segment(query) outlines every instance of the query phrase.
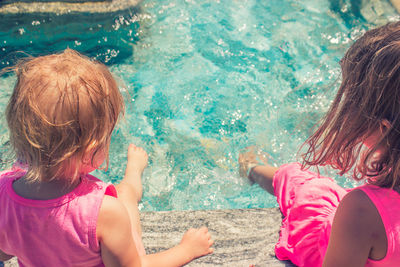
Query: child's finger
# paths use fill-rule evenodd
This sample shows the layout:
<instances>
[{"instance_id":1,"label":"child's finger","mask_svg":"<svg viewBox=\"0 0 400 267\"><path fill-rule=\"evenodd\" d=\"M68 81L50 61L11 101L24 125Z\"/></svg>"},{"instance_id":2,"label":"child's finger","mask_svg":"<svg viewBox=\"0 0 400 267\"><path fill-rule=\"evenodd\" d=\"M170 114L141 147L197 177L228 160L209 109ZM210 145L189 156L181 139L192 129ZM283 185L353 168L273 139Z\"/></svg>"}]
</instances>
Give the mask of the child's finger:
<instances>
[{"instance_id":1,"label":"child's finger","mask_svg":"<svg viewBox=\"0 0 400 267\"><path fill-rule=\"evenodd\" d=\"M206 237L208 240L211 239L211 235L208 231L206 234Z\"/></svg>"},{"instance_id":2,"label":"child's finger","mask_svg":"<svg viewBox=\"0 0 400 267\"><path fill-rule=\"evenodd\" d=\"M205 226L201 226L203 227L199 228L199 231L204 233L208 232L208 228Z\"/></svg>"}]
</instances>

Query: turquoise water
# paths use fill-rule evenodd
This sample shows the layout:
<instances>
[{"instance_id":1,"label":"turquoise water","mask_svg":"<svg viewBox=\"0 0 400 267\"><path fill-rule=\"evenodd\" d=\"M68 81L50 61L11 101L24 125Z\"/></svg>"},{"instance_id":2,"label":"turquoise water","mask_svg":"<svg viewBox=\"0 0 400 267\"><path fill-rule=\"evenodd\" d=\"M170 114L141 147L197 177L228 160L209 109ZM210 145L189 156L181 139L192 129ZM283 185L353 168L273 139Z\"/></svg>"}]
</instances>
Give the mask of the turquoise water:
<instances>
[{"instance_id":1,"label":"turquoise water","mask_svg":"<svg viewBox=\"0 0 400 267\"><path fill-rule=\"evenodd\" d=\"M375 6L365 6L358 9L348 1L309 0L303 1L276 0L262 1L173 0L155 1L145 0L136 9L105 15L32 15L21 18L11 16L0 19L0 67L12 65L21 55L20 51L35 55L57 51L70 47L106 63L119 79L126 96L127 111L124 119L115 130L110 153L110 169L106 172L96 171L96 175L107 181L119 181L124 173L127 146L131 142L144 147L148 151L150 161L143 178L144 195L140 208L144 210L171 210L269 207L276 206L275 199L260 188L239 177L237 159L239 151L250 144L269 154L271 163L278 165L296 160L299 147L310 133L312 127L327 109L335 93L340 77L338 62L353 40L372 27L399 18L387 1L372 1ZM10 165L8 135L2 115L0 138L1 163L3 168ZM16 77L11 75L0 78L0 107L4 109ZM352 182L342 177L336 177L341 185L352 186ZM336 176L331 170L323 170L329 175Z\"/></svg>"}]
</instances>

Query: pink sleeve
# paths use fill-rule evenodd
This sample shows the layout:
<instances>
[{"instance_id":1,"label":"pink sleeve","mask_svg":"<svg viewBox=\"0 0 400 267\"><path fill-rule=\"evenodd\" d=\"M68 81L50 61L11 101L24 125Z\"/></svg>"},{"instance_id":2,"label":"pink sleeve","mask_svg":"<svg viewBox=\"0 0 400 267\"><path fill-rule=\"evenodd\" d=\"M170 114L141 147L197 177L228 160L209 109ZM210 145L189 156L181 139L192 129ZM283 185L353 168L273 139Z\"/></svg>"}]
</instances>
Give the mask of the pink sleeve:
<instances>
[{"instance_id":1,"label":"pink sleeve","mask_svg":"<svg viewBox=\"0 0 400 267\"><path fill-rule=\"evenodd\" d=\"M105 195L111 196L117 198L118 198L117 192L115 186L113 184L109 184L106 189L105 191Z\"/></svg>"}]
</instances>

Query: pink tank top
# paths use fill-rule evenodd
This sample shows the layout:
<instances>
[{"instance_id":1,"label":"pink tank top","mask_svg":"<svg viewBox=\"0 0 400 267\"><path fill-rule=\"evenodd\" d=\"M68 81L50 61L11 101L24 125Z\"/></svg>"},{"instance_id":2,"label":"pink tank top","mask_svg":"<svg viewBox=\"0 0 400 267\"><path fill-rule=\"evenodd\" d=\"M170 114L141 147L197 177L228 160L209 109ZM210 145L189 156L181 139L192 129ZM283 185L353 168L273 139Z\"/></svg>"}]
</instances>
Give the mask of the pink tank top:
<instances>
[{"instance_id":1,"label":"pink tank top","mask_svg":"<svg viewBox=\"0 0 400 267\"><path fill-rule=\"evenodd\" d=\"M364 185L366 186L357 187L365 192L376 207L379 213L384 224L388 241L388 249L385 258L381 260L377 261L369 259L367 262L366 267L388 267L399 266L400 262L400 194L393 190L389 189L381 188L377 186L371 185Z\"/></svg>"},{"instance_id":2,"label":"pink tank top","mask_svg":"<svg viewBox=\"0 0 400 267\"><path fill-rule=\"evenodd\" d=\"M102 200L105 194L116 196L115 186L103 182L91 175L86 175L78 186L71 192L59 198L48 200L34 200L23 198L15 193L12 186L13 181L23 176L25 171L17 169L0 173L0 249L8 254L17 256L20 267L30 266L104 266L102 262L99 243L96 234L97 219Z\"/></svg>"}]
</instances>

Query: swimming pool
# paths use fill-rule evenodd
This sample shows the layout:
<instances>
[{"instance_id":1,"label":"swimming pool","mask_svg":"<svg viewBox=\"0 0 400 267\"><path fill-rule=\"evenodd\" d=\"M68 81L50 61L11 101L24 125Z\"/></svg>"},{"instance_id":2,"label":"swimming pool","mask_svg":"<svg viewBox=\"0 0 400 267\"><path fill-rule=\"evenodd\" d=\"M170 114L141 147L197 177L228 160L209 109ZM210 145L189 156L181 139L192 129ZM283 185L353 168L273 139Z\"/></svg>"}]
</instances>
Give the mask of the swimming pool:
<instances>
[{"instance_id":1,"label":"swimming pool","mask_svg":"<svg viewBox=\"0 0 400 267\"><path fill-rule=\"evenodd\" d=\"M309 134L312 127L327 109L336 90L340 73L338 62L351 42L368 29L382 23L400 18L387 2L380 0L383 13L367 7L358 14L352 13L350 0L336 6L327 0L284 1L280 0L258 1L196 0L144 0L138 9L105 15L80 14L79 19L70 20L71 15L65 16L42 14L20 17L1 18L0 49L0 68L12 64L22 51L35 55L68 47L81 51L106 63L120 80L122 89L126 94L127 111L125 118L115 130L110 151L110 169L106 172L96 171L96 175L105 180L116 182L123 176L127 145L131 142L144 147L149 153L150 163L143 176L144 196L140 208L147 211L154 210L215 209L266 207L276 206L275 199L258 187L239 177L237 159L239 151L248 145L254 145L271 155L271 161L276 164L294 161L299 147ZM2 168L9 166L7 129L2 115L1 119L0 146ZM0 80L0 106L2 111L6 105L15 77L3 76ZM342 185L352 186L351 181L336 177ZM330 175L335 175L333 171L325 170Z\"/></svg>"}]
</instances>

